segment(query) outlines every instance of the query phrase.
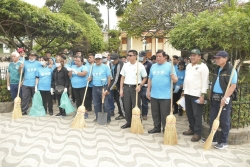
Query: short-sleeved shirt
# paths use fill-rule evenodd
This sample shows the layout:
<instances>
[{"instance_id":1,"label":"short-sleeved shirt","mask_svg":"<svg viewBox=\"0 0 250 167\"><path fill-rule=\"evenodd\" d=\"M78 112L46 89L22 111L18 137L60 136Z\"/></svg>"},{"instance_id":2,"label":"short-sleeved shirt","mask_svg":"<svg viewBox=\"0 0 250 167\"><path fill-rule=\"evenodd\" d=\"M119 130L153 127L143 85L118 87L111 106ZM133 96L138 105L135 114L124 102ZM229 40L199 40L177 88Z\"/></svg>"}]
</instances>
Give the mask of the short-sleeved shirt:
<instances>
[{"instance_id":1,"label":"short-sleeved shirt","mask_svg":"<svg viewBox=\"0 0 250 167\"><path fill-rule=\"evenodd\" d=\"M124 64L122 69L120 73L120 74L125 77L124 82L124 84L135 85L136 85L136 75L137 67L137 63L132 64L129 62ZM143 63L139 63L138 78L138 83L141 83L142 79L143 78L147 77L147 73L145 67L141 64Z\"/></svg>"},{"instance_id":2,"label":"short-sleeved shirt","mask_svg":"<svg viewBox=\"0 0 250 167\"><path fill-rule=\"evenodd\" d=\"M8 70L10 78L10 84L19 84L20 77L19 70L19 69L21 62L15 62L17 63L11 62L9 65Z\"/></svg>"},{"instance_id":3,"label":"short-sleeved shirt","mask_svg":"<svg viewBox=\"0 0 250 167\"><path fill-rule=\"evenodd\" d=\"M27 60L24 63L24 81L23 85L28 86L35 86L36 75L36 71L41 67L41 65L39 61L29 62L31 61Z\"/></svg>"},{"instance_id":4,"label":"short-sleeved shirt","mask_svg":"<svg viewBox=\"0 0 250 167\"><path fill-rule=\"evenodd\" d=\"M38 90L46 91L50 91L51 87L52 78L52 74L53 70L51 68L47 67L43 68L45 67L41 67L37 69L36 73L36 77L39 78L38 85Z\"/></svg>"},{"instance_id":5,"label":"short-sleeved shirt","mask_svg":"<svg viewBox=\"0 0 250 167\"><path fill-rule=\"evenodd\" d=\"M223 94L223 90L221 88L219 81L219 77L218 77L217 77L216 81L214 85L213 90L214 93ZM235 70L234 74L232 78L231 84L236 84L237 82L237 73L235 69L233 70ZM221 67L218 72L218 76L221 76L220 75L220 71L223 69Z\"/></svg>"},{"instance_id":6,"label":"short-sleeved shirt","mask_svg":"<svg viewBox=\"0 0 250 167\"><path fill-rule=\"evenodd\" d=\"M174 74L176 77L176 73L174 67L172 73L171 67L171 64L168 62L163 63L165 64L153 64L150 70L149 78L151 79L151 97L158 99L171 99L171 78L170 74Z\"/></svg>"},{"instance_id":7,"label":"short-sleeved shirt","mask_svg":"<svg viewBox=\"0 0 250 167\"><path fill-rule=\"evenodd\" d=\"M93 86L100 86L107 85L107 81L109 80L107 80L110 75L110 70L108 66L104 64L98 65L94 64L92 71L92 79L93 83L92 81ZM102 81L102 79L106 79L106 82Z\"/></svg>"},{"instance_id":8,"label":"short-sleeved shirt","mask_svg":"<svg viewBox=\"0 0 250 167\"><path fill-rule=\"evenodd\" d=\"M177 73L178 80L175 84L174 87L177 85L183 85L185 76L185 70L181 70L177 69L178 70L174 69L176 70L176 75Z\"/></svg>"},{"instance_id":9,"label":"short-sleeved shirt","mask_svg":"<svg viewBox=\"0 0 250 167\"><path fill-rule=\"evenodd\" d=\"M74 73L72 73L71 84L73 88L81 88L86 87L87 82L88 74L87 75L83 76L80 76ZM82 65L78 67L77 65L73 65L71 68L75 70L77 72L81 72L86 71L88 73L88 68L86 66Z\"/></svg>"}]
</instances>

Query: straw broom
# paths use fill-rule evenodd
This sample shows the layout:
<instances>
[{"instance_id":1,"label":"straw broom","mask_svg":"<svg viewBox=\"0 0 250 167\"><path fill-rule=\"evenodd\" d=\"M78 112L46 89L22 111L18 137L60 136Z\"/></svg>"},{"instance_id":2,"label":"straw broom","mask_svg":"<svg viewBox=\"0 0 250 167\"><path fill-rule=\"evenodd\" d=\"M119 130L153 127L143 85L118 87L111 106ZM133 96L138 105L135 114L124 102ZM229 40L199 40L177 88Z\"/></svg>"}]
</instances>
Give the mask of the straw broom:
<instances>
[{"instance_id":1,"label":"straw broom","mask_svg":"<svg viewBox=\"0 0 250 167\"><path fill-rule=\"evenodd\" d=\"M219 118L220 120L220 115L224 106L220 106L220 108L217 116L213 123L210 134L209 135L204 144L203 148L206 150L207 150L211 147L214 136L220 124ZM227 88L225 92L225 94L226 94L228 90L233 77L234 73L236 67L239 62L239 60L236 60L233 68L231 74L230 79L228 83Z\"/></svg>"},{"instance_id":2,"label":"straw broom","mask_svg":"<svg viewBox=\"0 0 250 167\"><path fill-rule=\"evenodd\" d=\"M14 107L12 115L12 119L17 119L22 117L21 101L21 98L19 97L20 91L20 86L22 78L23 68L22 68L20 72L20 77L19 81L18 90L17 96L14 100ZM22 64L24 64L25 57L23 57L23 61Z\"/></svg>"},{"instance_id":3,"label":"straw broom","mask_svg":"<svg viewBox=\"0 0 250 167\"><path fill-rule=\"evenodd\" d=\"M85 127L86 127L85 119L84 117L86 110L84 104L86 95L88 88L89 82L88 80L84 94L84 99L83 97L82 105L78 107L76 116L75 117L73 121L72 120L71 128L77 128L81 129ZM89 76L90 77L92 71L93 65L92 63L90 71Z\"/></svg>"},{"instance_id":4,"label":"straw broom","mask_svg":"<svg viewBox=\"0 0 250 167\"><path fill-rule=\"evenodd\" d=\"M164 136L164 145L174 145L178 144L177 134L176 129L176 118L173 114L173 107L172 109L173 101L173 82L171 78L170 77L171 81L171 96L170 113L171 114L166 117L166 122ZM170 62L172 62L171 67L173 72L173 61Z\"/></svg>"},{"instance_id":5,"label":"straw broom","mask_svg":"<svg viewBox=\"0 0 250 167\"><path fill-rule=\"evenodd\" d=\"M139 108L138 107L138 92L136 92L136 104L134 108L132 110L132 116L131 127L130 131L133 133L143 134L142 133L144 132L143 127L141 121L140 115L141 113ZM137 57L137 64L136 79L136 86L138 86L138 79L139 63L139 57Z\"/></svg>"}]
</instances>

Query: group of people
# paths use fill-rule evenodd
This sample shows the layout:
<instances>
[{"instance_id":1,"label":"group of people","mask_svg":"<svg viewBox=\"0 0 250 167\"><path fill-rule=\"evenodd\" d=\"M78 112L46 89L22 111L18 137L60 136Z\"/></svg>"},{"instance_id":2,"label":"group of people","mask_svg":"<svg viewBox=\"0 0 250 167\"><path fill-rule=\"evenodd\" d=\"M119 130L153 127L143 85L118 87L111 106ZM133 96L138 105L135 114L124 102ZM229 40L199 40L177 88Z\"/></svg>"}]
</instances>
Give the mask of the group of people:
<instances>
[{"instance_id":1,"label":"group of people","mask_svg":"<svg viewBox=\"0 0 250 167\"><path fill-rule=\"evenodd\" d=\"M190 63L184 61L179 57L174 55L171 60L168 54L161 50L157 51L155 55L149 60L145 51L138 52L135 50L128 51L126 61L122 60L117 53L89 54L87 60L83 59L81 52L77 52L74 57L67 57L63 54L59 55L53 59L49 51L37 61L37 53L33 51L29 52L28 60L23 61L23 57L25 53L23 49L18 49L18 52L11 53L12 61L9 66L7 78L7 85L13 100L16 96L21 70L23 73L21 84L22 111L24 115L28 113L29 103L33 95L36 91L40 91L42 98L45 111L53 116L53 94L58 101L58 106L60 106L60 99L63 92L67 92L75 102L77 109L82 103L85 90L87 95L84 104L86 111L92 111L92 103L93 103L96 118L93 120L97 122L98 113L103 110L108 113L107 122L109 123L114 115L115 101L117 105L119 116L115 118L116 120L125 119L126 123L120 127L123 129L131 127L132 110L135 106L136 102L136 93L138 93L138 106L141 110L141 120L147 120L148 110L148 104L150 101L154 128L148 131L148 133L159 133L165 130L166 118L170 113L170 108L174 106L174 114L182 115L182 109L176 102L183 96L185 97L186 111L189 124L189 130L183 132L183 135L192 135L191 141L196 142L201 139L202 121L202 113L209 82L209 71L206 64L202 63L200 50L194 48L190 53ZM212 81L212 85L210 98L211 102L210 117L210 128L217 115L220 106L224 106L221 116L222 137L218 141L215 134L214 142L218 142L216 148L222 149L227 147L227 140L230 127L231 97L236 86L237 80L237 72L234 76L229 91L226 92L226 87L229 81L230 73L232 67L227 61L229 56L227 52L221 51L216 54L215 59L218 66L215 71L214 77ZM65 110L59 107L59 113L55 116L66 116ZM171 106L171 100L173 96L173 106ZM105 101L102 106L102 99ZM85 118L89 117L86 113Z\"/></svg>"}]
</instances>

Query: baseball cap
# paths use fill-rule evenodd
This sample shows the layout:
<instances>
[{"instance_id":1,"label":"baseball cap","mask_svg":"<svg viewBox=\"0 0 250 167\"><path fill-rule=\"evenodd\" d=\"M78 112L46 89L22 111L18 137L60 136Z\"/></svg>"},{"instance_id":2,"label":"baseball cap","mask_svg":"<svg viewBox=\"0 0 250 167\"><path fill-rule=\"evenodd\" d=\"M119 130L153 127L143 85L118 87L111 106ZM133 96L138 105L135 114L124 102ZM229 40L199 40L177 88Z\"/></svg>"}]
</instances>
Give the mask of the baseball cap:
<instances>
[{"instance_id":1,"label":"baseball cap","mask_svg":"<svg viewBox=\"0 0 250 167\"><path fill-rule=\"evenodd\" d=\"M213 57L225 57L223 58L228 57L229 57L228 53L225 51L220 51Z\"/></svg>"},{"instance_id":2,"label":"baseball cap","mask_svg":"<svg viewBox=\"0 0 250 167\"><path fill-rule=\"evenodd\" d=\"M115 60L119 58L119 55L116 53L111 53L110 58L111 60Z\"/></svg>"},{"instance_id":3,"label":"baseball cap","mask_svg":"<svg viewBox=\"0 0 250 167\"><path fill-rule=\"evenodd\" d=\"M147 52L146 54L146 51L141 51L140 53L139 51L139 56L142 57L146 56Z\"/></svg>"},{"instance_id":4,"label":"baseball cap","mask_svg":"<svg viewBox=\"0 0 250 167\"><path fill-rule=\"evenodd\" d=\"M108 55L105 51L104 53L103 51L102 56L104 58L108 57Z\"/></svg>"},{"instance_id":5,"label":"baseball cap","mask_svg":"<svg viewBox=\"0 0 250 167\"><path fill-rule=\"evenodd\" d=\"M194 49L192 50L191 50L190 54L194 54L201 55L201 53L199 49Z\"/></svg>"},{"instance_id":6,"label":"baseball cap","mask_svg":"<svg viewBox=\"0 0 250 167\"><path fill-rule=\"evenodd\" d=\"M102 59L102 54L95 54L95 59L99 58Z\"/></svg>"},{"instance_id":7,"label":"baseball cap","mask_svg":"<svg viewBox=\"0 0 250 167\"><path fill-rule=\"evenodd\" d=\"M25 50L22 48L20 48L16 51L19 53Z\"/></svg>"}]
</instances>

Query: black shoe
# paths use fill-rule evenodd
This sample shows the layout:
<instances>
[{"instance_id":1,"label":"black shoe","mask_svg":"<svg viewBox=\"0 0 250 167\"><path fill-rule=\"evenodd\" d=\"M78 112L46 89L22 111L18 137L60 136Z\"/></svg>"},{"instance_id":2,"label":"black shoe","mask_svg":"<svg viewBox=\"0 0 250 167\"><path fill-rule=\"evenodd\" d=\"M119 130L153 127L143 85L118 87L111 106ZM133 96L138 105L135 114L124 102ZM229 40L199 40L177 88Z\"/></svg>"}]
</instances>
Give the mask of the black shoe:
<instances>
[{"instance_id":1,"label":"black shoe","mask_svg":"<svg viewBox=\"0 0 250 167\"><path fill-rule=\"evenodd\" d=\"M112 120L107 120L107 124L109 124L111 121Z\"/></svg>"},{"instance_id":2,"label":"black shoe","mask_svg":"<svg viewBox=\"0 0 250 167\"><path fill-rule=\"evenodd\" d=\"M51 112L49 112L49 115L52 116L54 114Z\"/></svg>"},{"instance_id":3,"label":"black shoe","mask_svg":"<svg viewBox=\"0 0 250 167\"><path fill-rule=\"evenodd\" d=\"M63 114L59 113L54 116L61 116Z\"/></svg>"},{"instance_id":4,"label":"black shoe","mask_svg":"<svg viewBox=\"0 0 250 167\"><path fill-rule=\"evenodd\" d=\"M125 129L131 127L131 125L127 123L122 126L120 127L123 129Z\"/></svg>"},{"instance_id":5,"label":"black shoe","mask_svg":"<svg viewBox=\"0 0 250 167\"><path fill-rule=\"evenodd\" d=\"M183 111L181 110L179 110L178 113L179 116L182 116L183 115Z\"/></svg>"},{"instance_id":6,"label":"black shoe","mask_svg":"<svg viewBox=\"0 0 250 167\"><path fill-rule=\"evenodd\" d=\"M27 115L27 112L22 112L22 115Z\"/></svg>"},{"instance_id":7,"label":"black shoe","mask_svg":"<svg viewBox=\"0 0 250 167\"><path fill-rule=\"evenodd\" d=\"M159 130L155 128L153 129L148 131L148 133L152 134L153 133L160 133L162 131L160 130Z\"/></svg>"},{"instance_id":8,"label":"black shoe","mask_svg":"<svg viewBox=\"0 0 250 167\"><path fill-rule=\"evenodd\" d=\"M119 115L119 116L114 119L117 120L125 119L126 118L122 115Z\"/></svg>"},{"instance_id":9,"label":"black shoe","mask_svg":"<svg viewBox=\"0 0 250 167\"><path fill-rule=\"evenodd\" d=\"M114 116L115 115L114 112L111 112L111 116Z\"/></svg>"}]
</instances>

